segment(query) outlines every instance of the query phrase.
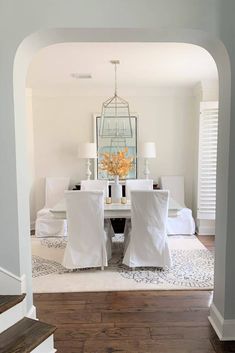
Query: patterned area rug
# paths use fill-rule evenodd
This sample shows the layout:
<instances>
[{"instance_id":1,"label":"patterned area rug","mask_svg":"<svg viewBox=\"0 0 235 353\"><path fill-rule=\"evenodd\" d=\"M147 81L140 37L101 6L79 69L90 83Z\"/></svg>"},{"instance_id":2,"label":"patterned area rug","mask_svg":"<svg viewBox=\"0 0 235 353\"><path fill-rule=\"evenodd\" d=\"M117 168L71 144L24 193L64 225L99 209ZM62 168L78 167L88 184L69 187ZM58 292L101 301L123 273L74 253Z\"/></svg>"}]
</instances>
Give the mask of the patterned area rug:
<instances>
[{"instance_id":1,"label":"patterned area rug","mask_svg":"<svg viewBox=\"0 0 235 353\"><path fill-rule=\"evenodd\" d=\"M69 282L70 291L83 290L97 290L104 284L103 290L116 290L117 282L120 284L121 290L150 289L213 289L214 258L212 253L207 250L198 240L195 236L182 236L170 237L169 240L173 262L173 267L165 270L150 267L146 268L137 268L133 270L122 264L123 252L123 235L119 234L113 238L112 251L112 257L107 268L103 271L93 268L78 270L68 270L61 265L63 255L67 240L59 238L33 239L33 277L36 284L35 292L57 291L54 286L54 291L44 287L49 278L54 279L55 283L71 279L81 280L80 284L73 285ZM86 277L90 284L86 283ZM83 284L82 289L78 286ZM58 286L61 288L61 282ZM91 285L93 280L94 286Z\"/></svg>"}]
</instances>

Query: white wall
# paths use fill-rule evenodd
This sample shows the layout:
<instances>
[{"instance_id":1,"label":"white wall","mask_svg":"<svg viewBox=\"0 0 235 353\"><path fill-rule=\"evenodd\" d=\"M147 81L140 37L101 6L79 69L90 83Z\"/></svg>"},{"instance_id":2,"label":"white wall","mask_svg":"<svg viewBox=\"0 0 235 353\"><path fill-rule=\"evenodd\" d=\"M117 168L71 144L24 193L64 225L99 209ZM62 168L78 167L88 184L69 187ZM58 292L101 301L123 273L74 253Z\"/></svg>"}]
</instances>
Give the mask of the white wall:
<instances>
[{"instance_id":1,"label":"white wall","mask_svg":"<svg viewBox=\"0 0 235 353\"><path fill-rule=\"evenodd\" d=\"M30 221L32 222L30 226L31 226L32 229L34 226L34 220L36 211L35 210L36 205L35 200L35 186L34 188L35 180L35 166L34 162L35 158L34 151L34 129L33 125L34 123L33 119L32 94L32 90L28 88L27 90L26 88L26 102L27 124L27 147L29 166L29 177L30 199Z\"/></svg>"},{"instance_id":2,"label":"white wall","mask_svg":"<svg viewBox=\"0 0 235 353\"><path fill-rule=\"evenodd\" d=\"M84 160L77 160L77 146L79 141L93 141L93 114L100 112L102 102L108 97L104 96L76 96L76 92L68 94L63 89L56 93L39 91L33 91L32 100L32 116L34 132L34 147L35 181L33 189L35 197L31 199L31 218L35 217L35 212L44 205L44 176L71 176L71 185L85 177ZM144 95L140 96L124 96L130 103L131 111L138 114L139 141L156 141L157 158L150 161L151 176L157 181L160 175L185 175L186 203L191 209L193 202L193 186L196 164L195 166L196 125L197 118L195 112L195 98L191 89L168 89L164 88L157 91L155 96ZM143 177L143 162L139 160L139 177Z\"/></svg>"}]
</instances>

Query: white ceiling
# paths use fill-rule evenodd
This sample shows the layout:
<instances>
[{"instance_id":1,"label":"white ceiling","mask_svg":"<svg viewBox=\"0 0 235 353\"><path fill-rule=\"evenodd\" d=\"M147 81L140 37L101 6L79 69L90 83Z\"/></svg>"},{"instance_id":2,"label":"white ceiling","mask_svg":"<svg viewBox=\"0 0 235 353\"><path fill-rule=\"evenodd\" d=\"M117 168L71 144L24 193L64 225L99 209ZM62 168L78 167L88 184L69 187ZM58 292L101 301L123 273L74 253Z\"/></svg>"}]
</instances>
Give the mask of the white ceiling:
<instances>
[{"instance_id":1,"label":"white ceiling","mask_svg":"<svg viewBox=\"0 0 235 353\"><path fill-rule=\"evenodd\" d=\"M217 69L214 60L207 51L200 47L194 45L179 43L63 43L47 47L41 50L34 58L30 66L27 79L27 87L40 89L58 86L75 87L79 89L99 89L106 88L110 90L113 86L114 74L114 67L108 62L113 59L120 59L120 64L118 67L118 86L121 92L122 88L136 89L146 87L152 88L157 87L191 87L200 81L212 82L218 79ZM93 79L84 80L71 78L71 73L85 74L90 73Z\"/></svg>"}]
</instances>

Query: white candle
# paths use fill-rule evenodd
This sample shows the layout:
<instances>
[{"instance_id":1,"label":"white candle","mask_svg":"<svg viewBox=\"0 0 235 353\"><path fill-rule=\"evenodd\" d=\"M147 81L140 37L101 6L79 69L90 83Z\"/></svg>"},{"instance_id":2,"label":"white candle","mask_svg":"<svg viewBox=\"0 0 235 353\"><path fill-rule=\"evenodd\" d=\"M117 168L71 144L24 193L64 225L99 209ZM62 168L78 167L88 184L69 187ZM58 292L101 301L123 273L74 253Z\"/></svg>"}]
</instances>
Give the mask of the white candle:
<instances>
[{"instance_id":1,"label":"white candle","mask_svg":"<svg viewBox=\"0 0 235 353\"><path fill-rule=\"evenodd\" d=\"M111 197L106 197L106 204L111 204Z\"/></svg>"},{"instance_id":2,"label":"white candle","mask_svg":"<svg viewBox=\"0 0 235 353\"><path fill-rule=\"evenodd\" d=\"M128 203L127 202L127 201L126 197L122 197L121 199L121 203L124 204Z\"/></svg>"}]
</instances>

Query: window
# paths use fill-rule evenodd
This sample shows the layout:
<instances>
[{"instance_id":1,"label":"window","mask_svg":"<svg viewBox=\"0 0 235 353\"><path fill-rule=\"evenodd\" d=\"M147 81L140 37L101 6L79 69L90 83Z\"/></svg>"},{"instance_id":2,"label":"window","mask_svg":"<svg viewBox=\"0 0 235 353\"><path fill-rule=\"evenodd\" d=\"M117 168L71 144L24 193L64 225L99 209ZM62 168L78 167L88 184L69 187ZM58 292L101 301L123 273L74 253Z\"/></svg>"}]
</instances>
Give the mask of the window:
<instances>
[{"instance_id":1,"label":"window","mask_svg":"<svg viewBox=\"0 0 235 353\"><path fill-rule=\"evenodd\" d=\"M217 155L217 147L218 125L218 102L202 102L200 106L200 114L199 137L199 152L198 175L198 211L197 218L200 219L215 220L216 202L216 177Z\"/></svg>"}]
</instances>

